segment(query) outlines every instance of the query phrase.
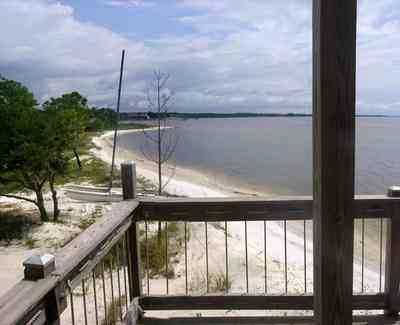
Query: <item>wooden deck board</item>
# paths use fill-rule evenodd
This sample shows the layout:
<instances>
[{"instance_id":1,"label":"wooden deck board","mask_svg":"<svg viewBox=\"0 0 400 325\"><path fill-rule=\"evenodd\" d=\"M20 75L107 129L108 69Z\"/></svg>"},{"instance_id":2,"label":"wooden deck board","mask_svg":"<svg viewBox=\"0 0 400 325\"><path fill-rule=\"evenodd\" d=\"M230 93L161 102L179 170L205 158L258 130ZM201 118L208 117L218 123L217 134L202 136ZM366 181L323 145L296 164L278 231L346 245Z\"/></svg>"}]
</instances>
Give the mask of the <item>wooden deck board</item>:
<instances>
[{"instance_id":1,"label":"wooden deck board","mask_svg":"<svg viewBox=\"0 0 400 325\"><path fill-rule=\"evenodd\" d=\"M149 324L153 325L164 324L177 324L181 325L185 324L190 325L190 324L201 325L237 325L235 324L246 325L250 324L259 325L289 325L294 324L313 325L312 317L172 317L166 318L146 317L137 324ZM353 321L353 325L393 325L400 324L400 320L398 318L394 319L389 319L378 316L379 317L364 317L360 319L358 318Z\"/></svg>"}]
</instances>

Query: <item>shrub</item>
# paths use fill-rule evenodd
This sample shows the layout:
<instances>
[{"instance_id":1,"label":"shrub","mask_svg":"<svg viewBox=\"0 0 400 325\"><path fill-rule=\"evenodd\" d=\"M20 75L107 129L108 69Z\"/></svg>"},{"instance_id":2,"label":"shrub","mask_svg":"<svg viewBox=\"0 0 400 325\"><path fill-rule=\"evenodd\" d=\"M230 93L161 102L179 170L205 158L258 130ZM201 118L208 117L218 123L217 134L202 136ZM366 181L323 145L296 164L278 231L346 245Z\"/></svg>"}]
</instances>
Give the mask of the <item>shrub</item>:
<instances>
[{"instance_id":1,"label":"shrub","mask_svg":"<svg viewBox=\"0 0 400 325\"><path fill-rule=\"evenodd\" d=\"M0 240L5 241L9 244L14 238L19 240L23 239L25 234L31 225L31 222L24 216L16 213L10 212L0 212Z\"/></svg>"}]
</instances>

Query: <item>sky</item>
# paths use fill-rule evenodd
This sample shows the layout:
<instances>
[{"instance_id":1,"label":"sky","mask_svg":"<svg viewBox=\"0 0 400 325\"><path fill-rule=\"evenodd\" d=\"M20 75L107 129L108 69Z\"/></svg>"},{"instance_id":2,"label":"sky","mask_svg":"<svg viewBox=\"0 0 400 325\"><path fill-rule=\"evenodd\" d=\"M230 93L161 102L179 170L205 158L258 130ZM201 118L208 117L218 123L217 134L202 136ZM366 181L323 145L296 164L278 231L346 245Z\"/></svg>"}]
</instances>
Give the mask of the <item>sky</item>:
<instances>
[{"instance_id":1,"label":"sky","mask_svg":"<svg viewBox=\"0 0 400 325\"><path fill-rule=\"evenodd\" d=\"M174 95L170 110L194 112L287 112L311 113L312 62L311 57L311 0L68 0L0 0L0 74L5 78L17 80L31 89L40 102L67 92L78 91L89 99L90 105L115 107L121 51L126 49L126 60L122 98L122 111L141 111L147 108L145 93L156 69L171 75L167 87ZM400 115L400 2L396 0L358 0L357 81L357 114L383 114Z\"/></svg>"}]
</instances>

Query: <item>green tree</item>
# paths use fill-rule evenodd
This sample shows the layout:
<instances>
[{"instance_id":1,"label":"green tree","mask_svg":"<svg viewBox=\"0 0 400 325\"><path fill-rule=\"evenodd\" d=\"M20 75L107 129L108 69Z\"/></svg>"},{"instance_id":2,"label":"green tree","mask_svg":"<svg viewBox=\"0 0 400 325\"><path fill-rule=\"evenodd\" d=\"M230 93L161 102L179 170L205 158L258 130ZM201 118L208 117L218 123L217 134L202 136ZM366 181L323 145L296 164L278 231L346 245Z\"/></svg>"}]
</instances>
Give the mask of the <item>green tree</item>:
<instances>
[{"instance_id":1,"label":"green tree","mask_svg":"<svg viewBox=\"0 0 400 325\"><path fill-rule=\"evenodd\" d=\"M78 152L78 149L81 143L82 143L83 131L88 127L90 119L90 111L87 105L87 99L79 94L78 92L72 92L63 95L57 98L52 98L48 101L43 104L43 110L47 112L60 113L70 112L73 111L76 116L75 124L71 127L70 131L72 132L73 136L70 144L73 149L73 152L80 168L81 168L81 164Z\"/></svg>"},{"instance_id":2,"label":"green tree","mask_svg":"<svg viewBox=\"0 0 400 325\"><path fill-rule=\"evenodd\" d=\"M41 221L48 221L48 216L44 205L43 192L43 188L47 179L46 164L51 149L47 147L46 134L42 131L46 126L45 121L42 119L41 114L36 108L37 104L32 93L25 87L14 81L0 78L0 119L1 123L0 134L0 184L16 184L21 187L34 192L36 196L36 200L23 196L5 193L0 193L0 195L11 197L28 201L36 205L40 212Z\"/></svg>"},{"instance_id":3,"label":"green tree","mask_svg":"<svg viewBox=\"0 0 400 325\"><path fill-rule=\"evenodd\" d=\"M80 162L78 153L78 149L82 141L84 132L88 125L89 121L89 110L87 107L87 100L78 93L74 92L57 98L53 98L49 101L43 104L43 112L47 125L45 130L48 146L51 150L48 157L47 172L49 184L52 195L53 203L54 219L57 220L59 216L58 198L55 184L57 176L62 176L66 174L68 169L68 164L74 154L80 167Z\"/></svg>"},{"instance_id":4,"label":"green tree","mask_svg":"<svg viewBox=\"0 0 400 325\"><path fill-rule=\"evenodd\" d=\"M114 128L116 120L117 120L117 113L113 110L109 108L104 108L92 107L90 111L90 119L88 129L94 131L110 129Z\"/></svg>"}]
</instances>

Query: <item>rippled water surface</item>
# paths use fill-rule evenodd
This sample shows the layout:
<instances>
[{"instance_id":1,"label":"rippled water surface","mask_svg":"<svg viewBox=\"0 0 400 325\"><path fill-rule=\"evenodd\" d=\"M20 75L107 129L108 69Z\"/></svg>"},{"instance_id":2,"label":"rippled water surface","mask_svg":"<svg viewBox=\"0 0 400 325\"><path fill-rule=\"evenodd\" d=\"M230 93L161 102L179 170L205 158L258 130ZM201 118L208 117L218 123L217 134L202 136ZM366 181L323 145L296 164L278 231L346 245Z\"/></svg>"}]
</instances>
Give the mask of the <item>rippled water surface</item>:
<instances>
[{"instance_id":1,"label":"rippled water surface","mask_svg":"<svg viewBox=\"0 0 400 325\"><path fill-rule=\"evenodd\" d=\"M233 184L254 190L272 192L279 194L311 194L312 190L312 136L312 121L310 117L274 118L202 119L170 122L177 127L172 132L178 133L179 141L174 156L177 164L203 172L226 184ZM400 184L400 118L359 117L357 121L356 158L356 192L361 194L385 193L388 186ZM119 145L127 149L140 150L146 142L144 137L141 133L120 135Z\"/></svg>"}]
</instances>

